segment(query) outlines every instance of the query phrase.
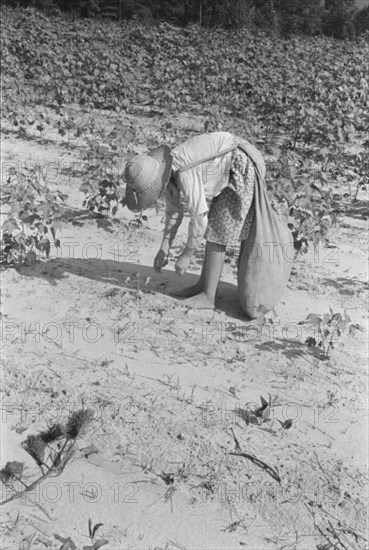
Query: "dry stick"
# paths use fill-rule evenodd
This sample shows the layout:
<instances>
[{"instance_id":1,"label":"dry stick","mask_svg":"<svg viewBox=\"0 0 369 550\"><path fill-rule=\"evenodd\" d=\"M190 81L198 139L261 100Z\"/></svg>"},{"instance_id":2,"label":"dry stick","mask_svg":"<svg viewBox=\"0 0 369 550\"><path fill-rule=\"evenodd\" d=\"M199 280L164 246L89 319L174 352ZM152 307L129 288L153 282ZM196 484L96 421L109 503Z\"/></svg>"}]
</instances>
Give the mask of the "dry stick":
<instances>
[{"instance_id":1,"label":"dry stick","mask_svg":"<svg viewBox=\"0 0 369 550\"><path fill-rule=\"evenodd\" d=\"M158 352L157 353L157 348L155 347L153 343L149 342L149 344L151 348L152 352L153 350L154 352L156 355L156 356L160 358L160 356Z\"/></svg>"},{"instance_id":2,"label":"dry stick","mask_svg":"<svg viewBox=\"0 0 369 550\"><path fill-rule=\"evenodd\" d=\"M310 422L305 421L305 424L313 429L320 431L321 433L327 437L332 440L335 440L335 438L331 436L327 433L313 424L309 423Z\"/></svg>"},{"instance_id":3,"label":"dry stick","mask_svg":"<svg viewBox=\"0 0 369 550\"><path fill-rule=\"evenodd\" d=\"M55 370L50 367L46 365L43 365L49 370L56 376L60 379L62 379L64 378L55 371Z\"/></svg>"},{"instance_id":4,"label":"dry stick","mask_svg":"<svg viewBox=\"0 0 369 550\"><path fill-rule=\"evenodd\" d=\"M66 454L63 461L60 466L59 469L60 472L59 475L63 472L73 453L74 448L75 444L75 441L73 441L69 448L66 452Z\"/></svg>"},{"instance_id":5,"label":"dry stick","mask_svg":"<svg viewBox=\"0 0 369 550\"><path fill-rule=\"evenodd\" d=\"M230 501L229 497L227 495L227 501L229 508L231 523L221 531L223 532L227 532L227 530L230 530L230 527L235 526L241 525L247 531L248 527L249 526L245 524L245 521L246 517L242 518L238 514L236 509L234 503ZM232 512L238 519L238 521L233 521L233 519Z\"/></svg>"},{"instance_id":6,"label":"dry stick","mask_svg":"<svg viewBox=\"0 0 369 550\"><path fill-rule=\"evenodd\" d=\"M320 511L329 516L333 519L341 523L344 528L348 533L353 535L356 539L361 539L366 542L368 542L368 539L363 536L359 534L355 531L348 525L342 520L338 518L326 510L324 510L326 509L322 507L321 506Z\"/></svg>"},{"instance_id":7,"label":"dry stick","mask_svg":"<svg viewBox=\"0 0 369 550\"><path fill-rule=\"evenodd\" d=\"M32 483L27 488L20 492L16 492L16 494L10 497L4 501L0 502L0 506L8 503L27 494L27 493L31 491L40 483L45 479L51 475L55 471L51 468L50 470L37 479ZM65 462L69 460L72 450L74 446L74 441L69 449L65 458ZM63 447L59 453L57 454L60 459L60 457L68 441L66 441ZM65 464L61 466L61 472L65 465ZM56 459L53 463L55 464Z\"/></svg>"},{"instance_id":8,"label":"dry stick","mask_svg":"<svg viewBox=\"0 0 369 550\"><path fill-rule=\"evenodd\" d=\"M236 450L237 451L242 452L242 450L240 446L239 442L235 435L233 428L231 426L231 431L235 442Z\"/></svg>"},{"instance_id":9,"label":"dry stick","mask_svg":"<svg viewBox=\"0 0 369 550\"><path fill-rule=\"evenodd\" d=\"M31 502L36 505L50 520L52 519L51 517L43 507L38 503L34 501ZM30 487L25 484L21 479L14 475L12 476L25 487L25 489L24 493L25 493L30 490ZM15 494L14 496L15 498L18 494L18 492L12 487L7 485L8 489L9 488L16 493Z\"/></svg>"},{"instance_id":10,"label":"dry stick","mask_svg":"<svg viewBox=\"0 0 369 550\"><path fill-rule=\"evenodd\" d=\"M48 535L43 531L36 526L38 525L36 525L28 519L27 518L27 523L46 537L48 537ZM52 519L49 515L49 519L51 520Z\"/></svg>"},{"instance_id":11,"label":"dry stick","mask_svg":"<svg viewBox=\"0 0 369 550\"><path fill-rule=\"evenodd\" d=\"M328 542L331 547L332 545L334 549L335 547L335 545L333 545L330 539L322 530L317 524L316 526L317 528L322 537Z\"/></svg>"},{"instance_id":12,"label":"dry stick","mask_svg":"<svg viewBox=\"0 0 369 550\"><path fill-rule=\"evenodd\" d=\"M332 524L331 521L328 520L328 523L330 527L329 533L330 531L331 533L336 540L338 540L339 544L345 549L343 550L348 550L347 546L342 542Z\"/></svg>"},{"instance_id":13,"label":"dry stick","mask_svg":"<svg viewBox=\"0 0 369 550\"><path fill-rule=\"evenodd\" d=\"M93 361L81 358L77 356L68 355L64 354L59 354L59 353L55 355L57 355L62 357L66 357L74 359L77 359L84 362L91 363L95 364L95 361ZM62 378L62 376L61 376L52 369L44 365L45 366L57 376L60 378ZM32 353L39 356L43 356L41 354L34 352L30 352Z\"/></svg>"},{"instance_id":14,"label":"dry stick","mask_svg":"<svg viewBox=\"0 0 369 550\"><path fill-rule=\"evenodd\" d=\"M317 454L315 450L313 453L315 457L316 462L314 463L317 464L323 475L325 480L329 483L331 483L331 478L330 480L326 472L320 462ZM313 460L312 463L314 464Z\"/></svg>"},{"instance_id":15,"label":"dry stick","mask_svg":"<svg viewBox=\"0 0 369 550\"><path fill-rule=\"evenodd\" d=\"M277 472L271 467L267 464L256 457L247 453L242 452L242 450L238 440L235 435L233 428L231 427L232 434L235 442L236 448L239 452L235 453L235 451L227 454L235 456L240 456L249 460L258 466L266 471L272 478L281 483L281 479Z\"/></svg>"},{"instance_id":16,"label":"dry stick","mask_svg":"<svg viewBox=\"0 0 369 550\"><path fill-rule=\"evenodd\" d=\"M10 497L4 501L0 502L0 506L17 499L21 497L31 490L35 487L42 481L48 477L49 477L52 472L53 471L48 471L43 475L32 483L32 484L28 486L28 488L20 492L16 492L16 494Z\"/></svg>"},{"instance_id":17,"label":"dry stick","mask_svg":"<svg viewBox=\"0 0 369 550\"><path fill-rule=\"evenodd\" d=\"M97 362L81 358L77 356L68 355L64 354L56 354L63 357L66 357L79 360L83 362L94 364Z\"/></svg>"},{"instance_id":18,"label":"dry stick","mask_svg":"<svg viewBox=\"0 0 369 550\"><path fill-rule=\"evenodd\" d=\"M187 548L183 546L172 541L168 541L169 543L177 548L179 548L181 550L187 550Z\"/></svg>"},{"instance_id":19,"label":"dry stick","mask_svg":"<svg viewBox=\"0 0 369 550\"><path fill-rule=\"evenodd\" d=\"M158 499L154 500L151 504L147 505L146 506L146 507L150 507L152 506L164 498L166 499L166 502L170 496L171 500L171 510L173 513L173 509L172 494L169 492L172 491L173 493L173 486L170 486Z\"/></svg>"},{"instance_id":20,"label":"dry stick","mask_svg":"<svg viewBox=\"0 0 369 550\"><path fill-rule=\"evenodd\" d=\"M279 483L281 483L281 479L277 472L274 469L264 462L256 457L247 453L241 452L240 453L230 452L229 455L238 456L242 457L249 460L257 466L261 468L266 471L269 475Z\"/></svg>"},{"instance_id":21,"label":"dry stick","mask_svg":"<svg viewBox=\"0 0 369 550\"><path fill-rule=\"evenodd\" d=\"M137 361L137 358L130 356L124 354L111 351L110 353L118 356L121 357L127 358L131 360Z\"/></svg>"},{"instance_id":22,"label":"dry stick","mask_svg":"<svg viewBox=\"0 0 369 550\"><path fill-rule=\"evenodd\" d=\"M21 478L13 474L12 477L21 484L27 489L29 488L21 479Z\"/></svg>"},{"instance_id":23,"label":"dry stick","mask_svg":"<svg viewBox=\"0 0 369 550\"><path fill-rule=\"evenodd\" d=\"M360 535L346 524L345 523L345 522L336 517L322 507L321 506L320 511L327 515L328 515L334 519L342 524L344 528L349 534L353 535L356 539L360 538L366 542L367 542L367 539L361 535ZM303 503L309 513L312 517L314 521L315 526L323 537L331 544L333 543L329 540L329 539L322 531L320 527L316 524L315 517L312 511L305 501L305 499L303 499ZM328 522L331 526L331 523L328 519ZM334 536L333 532L331 536Z\"/></svg>"}]
</instances>

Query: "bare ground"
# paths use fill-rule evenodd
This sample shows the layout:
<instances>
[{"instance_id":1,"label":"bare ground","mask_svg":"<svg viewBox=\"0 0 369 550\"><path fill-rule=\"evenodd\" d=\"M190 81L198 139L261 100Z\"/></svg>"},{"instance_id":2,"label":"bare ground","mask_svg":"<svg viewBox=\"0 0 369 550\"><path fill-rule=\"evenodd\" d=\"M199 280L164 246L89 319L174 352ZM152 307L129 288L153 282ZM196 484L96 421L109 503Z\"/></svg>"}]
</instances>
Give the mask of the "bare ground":
<instances>
[{"instance_id":1,"label":"bare ground","mask_svg":"<svg viewBox=\"0 0 369 550\"><path fill-rule=\"evenodd\" d=\"M85 406L96 412L90 430L79 440L72 459L60 475L48 477L26 496L1 506L2 548L61 548L53 534L72 538L78 547L88 544L88 518L103 525L98 533L109 541L107 549L294 549L367 548L367 454L368 390L367 386L368 232L361 208L367 206L366 196L333 230L331 240L335 247L308 254L294 263L292 276L284 297L264 325L246 320L237 302L234 254L230 255L224 269L217 310L212 314L187 311L169 292L195 280L201 268L202 250L183 279L174 273L174 259L186 237L186 222L179 232L172 260L160 276L151 267L161 239L161 216L150 210L145 228L134 229L128 225L133 216L124 209L110 225L83 213L78 178L64 177L55 186L69 194L68 204L73 215L67 216L60 235L62 251L53 250L49 260L41 259L34 265L3 271L2 324L3 362L2 409L2 466L11 459L25 462L28 481L38 476L39 468L20 446L25 437ZM303 343L311 334L301 322L310 313L327 313L330 306L334 312L346 310L354 322L366 327L353 338L345 334L336 343L328 362L315 358ZM53 134L46 139L21 140L8 133L3 140L4 162L78 162L78 142L72 149ZM270 418L254 423L244 411L261 406L260 395L271 401ZM177 121L192 131L199 121ZM3 501L13 493L3 485ZM155 121L141 118L142 124L155 126ZM293 420L290 429L281 426L288 418ZM239 446L247 456L233 455Z\"/></svg>"}]
</instances>

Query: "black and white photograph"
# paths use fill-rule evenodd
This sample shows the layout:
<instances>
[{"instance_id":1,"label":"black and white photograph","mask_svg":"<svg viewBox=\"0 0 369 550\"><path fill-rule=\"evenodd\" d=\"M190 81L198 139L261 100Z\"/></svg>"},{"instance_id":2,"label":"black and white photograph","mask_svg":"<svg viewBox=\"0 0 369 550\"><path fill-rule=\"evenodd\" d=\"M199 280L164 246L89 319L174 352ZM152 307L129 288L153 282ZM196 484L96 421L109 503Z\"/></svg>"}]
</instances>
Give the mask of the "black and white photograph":
<instances>
[{"instance_id":1,"label":"black and white photograph","mask_svg":"<svg viewBox=\"0 0 369 550\"><path fill-rule=\"evenodd\" d=\"M369 0L1 0L1 114L0 325L1 351L0 550L369 550L369 396L368 392L369 270Z\"/></svg>"}]
</instances>

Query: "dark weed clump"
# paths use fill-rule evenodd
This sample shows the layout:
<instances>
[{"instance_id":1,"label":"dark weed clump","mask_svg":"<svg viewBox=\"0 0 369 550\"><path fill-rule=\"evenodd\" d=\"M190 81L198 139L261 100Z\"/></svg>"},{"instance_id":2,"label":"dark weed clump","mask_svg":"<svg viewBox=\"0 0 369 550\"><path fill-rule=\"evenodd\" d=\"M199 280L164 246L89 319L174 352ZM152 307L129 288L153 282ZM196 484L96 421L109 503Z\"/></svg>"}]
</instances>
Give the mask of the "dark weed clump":
<instances>
[{"instance_id":1,"label":"dark weed clump","mask_svg":"<svg viewBox=\"0 0 369 550\"><path fill-rule=\"evenodd\" d=\"M65 436L65 428L60 424L55 424L51 426L50 426L47 430L40 433L40 436L45 443L46 444L48 444L58 440Z\"/></svg>"},{"instance_id":2,"label":"dark weed clump","mask_svg":"<svg viewBox=\"0 0 369 550\"><path fill-rule=\"evenodd\" d=\"M25 450L29 453L39 466L41 466L44 464L46 444L44 440L42 439L41 435L29 435L26 440L22 444Z\"/></svg>"},{"instance_id":3,"label":"dark weed clump","mask_svg":"<svg viewBox=\"0 0 369 550\"><path fill-rule=\"evenodd\" d=\"M90 409L82 409L78 411L73 413L72 413L68 420L66 425L65 434L68 439L75 439L79 436L83 435L85 431L89 424L93 421L94 417L94 411Z\"/></svg>"},{"instance_id":4,"label":"dark weed clump","mask_svg":"<svg viewBox=\"0 0 369 550\"><path fill-rule=\"evenodd\" d=\"M9 483L14 479L19 479L23 476L24 464L20 462L16 461L6 463L5 467L0 470L0 480L5 484Z\"/></svg>"}]
</instances>

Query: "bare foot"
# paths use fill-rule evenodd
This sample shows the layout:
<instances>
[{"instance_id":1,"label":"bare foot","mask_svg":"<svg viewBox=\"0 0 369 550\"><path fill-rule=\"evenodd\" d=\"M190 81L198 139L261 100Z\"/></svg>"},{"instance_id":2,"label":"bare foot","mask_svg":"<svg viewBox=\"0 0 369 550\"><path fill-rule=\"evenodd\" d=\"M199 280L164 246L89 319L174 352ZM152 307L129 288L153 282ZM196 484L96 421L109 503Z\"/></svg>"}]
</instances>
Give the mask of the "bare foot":
<instances>
[{"instance_id":1,"label":"bare foot","mask_svg":"<svg viewBox=\"0 0 369 550\"><path fill-rule=\"evenodd\" d=\"M185 306L195 309L211 309L213 310L215 306L213 301L209 299L205 293L202 292L192 297L187 299L182 302Z\"/></svg>"},{"instance_id":2,"label":"bare foot","mask_svg":"<svg viewBox=\"0 0 369 550\"><path fill-rule=\"evenodd\" d=\"M203 284L197 283L195 285L188 287L172 293L171 294L173 297L190 298L197 295L201 293L203 288Z\"/></svg>"}]
</instances>

